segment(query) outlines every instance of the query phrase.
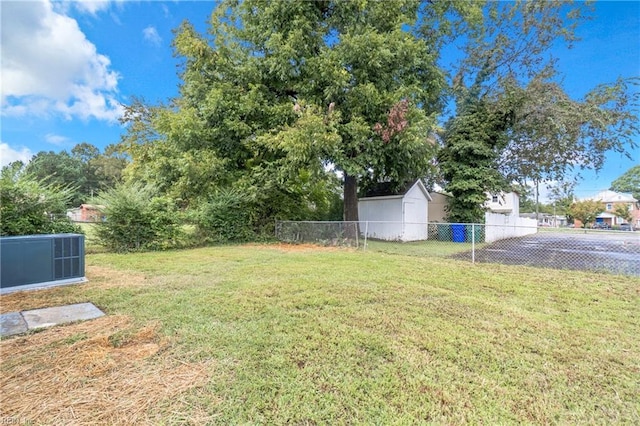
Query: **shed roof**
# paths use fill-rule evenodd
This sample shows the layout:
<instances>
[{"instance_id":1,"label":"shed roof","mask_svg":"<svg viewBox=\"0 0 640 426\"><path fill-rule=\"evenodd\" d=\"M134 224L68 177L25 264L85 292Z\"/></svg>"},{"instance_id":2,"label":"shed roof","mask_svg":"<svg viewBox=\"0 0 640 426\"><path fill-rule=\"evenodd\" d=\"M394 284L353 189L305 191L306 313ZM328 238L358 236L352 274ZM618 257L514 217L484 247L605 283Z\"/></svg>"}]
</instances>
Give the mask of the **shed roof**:
<instances>
[{"instance_id":1,"label":"shed roof","mask_svg":"<svg viewBox=\"0 0 640 426\"><path fill-rule=\"evenodd\" d=\"M429 201L433 200L420 178L416 180L411 181L399 186L397 183L389 182L380 182L366 192L364 197L360 199L384 197L401 197L407 194L413 187L417 186Z\"/></svg>"}]
</instances>

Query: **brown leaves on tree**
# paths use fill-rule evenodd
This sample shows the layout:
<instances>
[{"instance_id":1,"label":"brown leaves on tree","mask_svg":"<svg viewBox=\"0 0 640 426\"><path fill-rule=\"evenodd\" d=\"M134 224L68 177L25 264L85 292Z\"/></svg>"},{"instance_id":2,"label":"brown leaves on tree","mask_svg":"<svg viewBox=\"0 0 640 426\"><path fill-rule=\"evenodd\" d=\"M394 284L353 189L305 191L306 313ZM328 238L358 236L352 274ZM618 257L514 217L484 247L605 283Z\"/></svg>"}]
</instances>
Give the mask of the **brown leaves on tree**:
<instances>
[{"instance_id":1,"label":"brown leaves on tree","mask_svg":"<svg viewBox=\"0 0 640 426\"><path fill-rule=\"evenodd\" d=\"M376 123L373 128L373 129L382 139L384 143L389 143L394 136L400 133L408 126L407 115L409 105L408 100L404 99L392 106L387 118L387 124L383 125L380 123Z\"/></svg>"}]
</instances>

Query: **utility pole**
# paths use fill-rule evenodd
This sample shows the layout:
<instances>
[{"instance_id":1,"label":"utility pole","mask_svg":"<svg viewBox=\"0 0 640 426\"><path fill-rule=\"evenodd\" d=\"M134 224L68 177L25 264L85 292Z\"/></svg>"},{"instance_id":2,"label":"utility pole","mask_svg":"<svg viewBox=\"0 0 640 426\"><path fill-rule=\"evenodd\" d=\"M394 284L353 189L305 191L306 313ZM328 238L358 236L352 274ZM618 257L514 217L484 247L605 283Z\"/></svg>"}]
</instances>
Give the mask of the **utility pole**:
<instances>
[{"instance_id":1,"label":"utility pole","mask_svg":"<svg viewBox=\"0 0 640 426\"><path fill-rule=\"evenodd\" d=\"M535 208L536 220L539 225L539 182L536 178L536 180L534 180L535 186L535 199L536 197Z\"/></svg>"}]
</instances>

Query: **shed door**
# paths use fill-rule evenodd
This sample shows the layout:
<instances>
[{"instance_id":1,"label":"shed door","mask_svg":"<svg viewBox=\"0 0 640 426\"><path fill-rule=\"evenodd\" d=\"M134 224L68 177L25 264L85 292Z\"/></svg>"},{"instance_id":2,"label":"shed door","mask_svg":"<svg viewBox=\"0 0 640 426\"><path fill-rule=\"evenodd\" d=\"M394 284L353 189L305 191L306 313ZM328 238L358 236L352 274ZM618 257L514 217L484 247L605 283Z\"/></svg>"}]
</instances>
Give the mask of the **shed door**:
<instances>
[{"instance_id":1,"label":"shed door","mask_svg":"<svg viewBox=\"0 0 640 426\"><path fill-rule=\"evenodd\" d=\"M427 216L426 206L422 203L413 201L403 201L403 232L402 241L427 240L427 226L426 222Z\"/></svg>"}]
</instances>

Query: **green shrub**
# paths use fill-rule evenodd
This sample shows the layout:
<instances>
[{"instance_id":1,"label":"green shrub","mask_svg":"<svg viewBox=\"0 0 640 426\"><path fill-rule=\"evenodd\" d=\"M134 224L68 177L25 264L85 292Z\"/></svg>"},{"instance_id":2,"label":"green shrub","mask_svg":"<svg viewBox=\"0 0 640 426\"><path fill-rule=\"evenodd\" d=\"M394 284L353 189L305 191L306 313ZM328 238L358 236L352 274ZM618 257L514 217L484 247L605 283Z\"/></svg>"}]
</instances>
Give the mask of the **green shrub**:
<instances>
[{"instance_id":1,"label":"green shrub","mask_svg":"<svg viewBox=\"0 0 640 426\"><path fill-rule=\"evenodd\" d=\"M144 250L161 250L179 246L182 235L181 228L181 216L175 205L169 198L157 196L154 187L135 185L120 185L100 195L97 202L103 206L102 211L106 220L96 227L96 235L100 244L113 251L122 252Z\"/></svg>"},{"instance_id":2,"label":"green shrub","mask_svg":"<svg viewBox=\"0 0 640 426\"><path fill-rule=\"evenodd\" d=\"M70 221L66 216L66 205L73 192L73 188L61 187L47 184L18 171L8 169L4 169L0 178L0 235L5 236L62 233L82 233L81 229Z\"/></svg>"},{"instance_id":3,"label":"green shrub","mask_svg":"<svg viewBox=\"0 0 640 426\"><path fill-rule=\"evenodd\" d=\"M252 225L252 213L253 209L250 197L237 190L220 190L199 206L193 217L196 227L196 236L202 242L230 242L247 241L256 238Z\"/></svg>"}]
</instances>

